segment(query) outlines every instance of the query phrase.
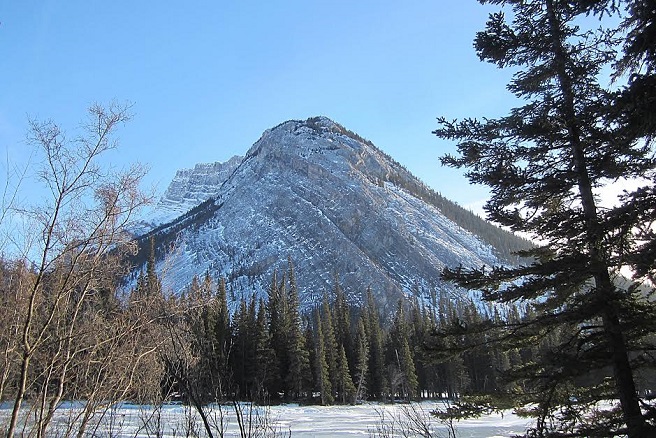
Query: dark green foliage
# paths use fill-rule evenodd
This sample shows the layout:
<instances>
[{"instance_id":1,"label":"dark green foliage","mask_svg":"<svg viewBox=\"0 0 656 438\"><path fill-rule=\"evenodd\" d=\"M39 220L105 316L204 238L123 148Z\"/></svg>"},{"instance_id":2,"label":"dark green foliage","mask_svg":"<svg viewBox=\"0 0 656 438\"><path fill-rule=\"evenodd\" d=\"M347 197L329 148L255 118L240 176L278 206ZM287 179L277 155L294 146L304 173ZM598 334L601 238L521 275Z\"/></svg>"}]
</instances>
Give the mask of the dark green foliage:
<instances>
[{"instance_id":1,"label":"dark green foliage","mask_svg":"<svg viewBox=\"0 0 656 438\"><path fill-rule=\"evenodd\" d=\"M410 401L415 398L417 394L418 384L414 360L411 352L409 340L410 336L410 332L403 307L404 303L399 301L391 330L388 336L389 338L387 349L387 359L389 374L390 389L393 397Z\"/></svg>"},{"instance_id":2,"label":"dark green foliage","mask_svg":"<svg viewBox=\"0 0 656 438\"><path fill-rule=\"evenodd\" d=\"M334 402L333 391L330 376L330 370L327 358L325 344L325 339L322 326L323 326L320 312L316 311L316 318L315 342L316 346L316 360L315 364L316 372L316 380L317 382L316 389L319 393L320 399L320 404L325 405L331 404Z\"/></svg>"},{"instance_id":3,"label":"dark green foliage","mask_svg":"<svg viewBox=\"0 0 656 438\"><path fill-rule=\"evenodd\" d=\"M258 385L257 378L258 374L257 349L258 338L255 294L252 296L248 304L245 299L240 300L238 308L233 317L232 322L233 345L230 357L230 367L232 371L232 379L234 383L235 391L239 396L239 400L254 400L258 398Z\"/></svg>"},{"instance_id":4,"label":"dark green foliage","mask_svg":"<svg viewBox=\"0 0 656 438\"><path fill-rule=\"evenodd\" d=\"M335 276L335 283L334 288L335 300L333 308L333 319L336 344L343 346L347 359L349 369L354 369L355 365L355 353L352 327L351 320L351 309L346 300L346 296L339 283L337 276Z\"/></svg>"},{"instance_id":5,"label":"dark green foliage","mask_svg":"<svg viewBox=\"0 0 656 438\"><path fill-rule=\"evenodd\" d=\"M654 8L645 2L532 0L523 2L497 0L481 2L507 6L512 12L512 22L501 12L491 14L485 30L476 35L475 46L481 60L517 70L508 88L525 103L499 119L450 121L441 117L437 136L458 141L458 156L444 156L443 164L466 169L470 181L488 186L492 195L485 208L488 218L515 231L527 232L543 244L522 253L534 260L525 266L466 269L446 269L443 277L467 288L481 290L485 300L500 303L531 303L532 307L522 319L496 318L469 321L469 326L454 326L446 338L457 349L458 328L463 329L459 339L471 352L482 345L494 345L507 353L508 357L487 356L486 364L512 368L507 375L521 392L516 401L534 405L538 436L562 433L577 437L603 433L594 423L604 424L603 434L645 436L653 432L653 419L641 413L650 403L639 397L635 374L654 367L652 336L647 336L656 326L656 309L649 297L654 291L638 282L654 275L654 187L653 108L653 46L653 36L645 25L653 24ZM646 178L640 189L625 193L617 207L603 208L595 194L599 187L622 178ZM629 84L606 90L599 82L605 71L618 66L633 73ZM602 412L606 419L589 418L591 404L604 399L619 399L621 410ZM621 26L630 33L624 42L616 18L608 23L600 18L617 13L622 5L629 6L629 15ZM533 346L536 360L512 365L510 355ZM632 266L637 282L620 288L618 277L622 266ZM599 17L600 28L582 29L584 19ZM625 52L619 64L615 64L622 46Z\"/></svg>"},{"instance_id":6,"label":"dark green foliage","mask_svg":"<svg viewBox=\"0 0 656 438\"><path fill-rule=\"evenodd\" d=\"M420 306L418 302L400 303L389 328L382 324L372 290L367 290L367 303L361 310L348 306L344 293L336 280L334 302L325 293L322 305L313 310L312 320L301 318L294 271L290 260L288 270L279 281L277 274L273 275L268 300L256 300L254 293L248 298L236 290L235 309L230 314L224 279L214 281L208 273L201 281L197 277L181 296L172 295L165 302L160 295L164 330L170 338L168 350L162 353L164 372L162 390L164 394L175 394L196 407L218 401L250 400L262 403L274 401L314 402L323 404L352 403L366 400L387 401L397 399L439 398L444 396L459 397L467 393L495 392L499 386L496 373L488 365L498 358L483 348L470 352L465 360L451 357L450 351L437 363L430 360L422 347L433 339L433 333L465 322L474 324L485 319L473 304L453 303L440 295L433 300L443 307L435 309ZM135 291L129 306L138 305L140 292ZM474 343L479 340L476 336L462 338L459 342Z\"/></svg>"},{"instance_id":7,"label":"dark green foliage","mask_svg":"<svg viewBox=\"0 0 656 438\"><path fill-rule=\"evenodd\" d=\"M367 291L367 302L364 311L364 315L365 331L368 337L369 353L369 357L367 371L368 392L371 397L378 400L386 400L386 396L388 391L388 387L385 370L384 346L383 342L384 336L382 327L380 321L379 310L370 287Z\"/></svg>"},{"instance_id":8,"label":"dark green foliage","mask_svg":"<svg viewBox=\"0 0 656 438\"><path fill-rule=\"evenodd\" d=\"M324 351L325 358L328 368L329 380L334 383L331 387L333 392L333 399L337 389L335 386L338 380L338 345L335 337L332 313L329 304L327 295L324 295L321 311L322 342Z\"/></svg>"},{"instance_id":9,"label":"dark green foliage","mask_svg":"<svg viewBox=\"0 0 656 438\"><path fill-rule=\"evenodd\" d=\"M288 272L289 282L288 302L289 322L289 327L287 335L287 345L289 361L289 367L287 372L286 385L289 389L294 399L304 398L307 394L308 390L311 386L311 373L309 359L309 353L306 348L306 342L299 310L299 301L298 292L292 263L289 259L289 268Z\"/></svg>"},{"instance_id":10,"label":"dark green foliage","mask_svg":"<svg viewBox=\"0 0 656 438\"><path fill-rule=\"evenodd\" d=\"M207 273L201 284L195 277L183 299L187 301L185 316L192 335L191 344L191 353L200 360L188 371L186 391L194 391L188 396L193 397L194 402L205 403L216 400L221 400L227 392L229 378L228 373L228 362L232 341L232 336L225 292L225 284L221 278L217 286ZM181 376L173 376L179 379Z\"/></svg>"},{"instance_id":11,"label":"dark green foliage","mask_svg":"<svg viewBox=\"0 0 656 438\"><path fill-rule=\"evenodd\" d=\"M275 352L271 345L271 337L268 328L268 321L266 307L264 301L260 300L257 314L255 336L255 364L256 368L255 375L255 380L257 392L257 400L267 399L271 398L271 389L276 378L279 372L275 359Z\"/></svg>"},{"instance_id":12,"label":"dark green foliage","mask_svg":"<svg viewBox=\"0 0 656 438\"><path fill-rule=\"evenodd\" d=\"M149 249L146 261L146 268L145 273L140 270L133 293L134 294L133 298L145 299L160 295L162 292L161 284L156 271L156 255L154 238L151 237L148 241L149 243Z\"/></svg>"},{"instance_id":13,"label":"dark green foliage","mask_svg":"<svg viewBox=\"0 0 656 438\"><path fill-rule=\"evenodd\" d=\"M278 284L277 279L277 273L274 273L269 291L267 310L268 316L268 329L271 341L271 347L273 351L275 367L278 372L271 376L271 395L275 397L280 394L284 394L285 385L284 380L287 375L283 375L288 368L288 361L286 343L286 331L289 326L285 280Z\"/></svg>"},{"instance_id":14,"label":"dark green foliage","mask_svg":"<svg viewBox=\"0 0 656 438\"><path fill-rule=\"evenodd\" d=\"M232 337L230 322L230 313L228 308L226 286L224 278L220 278L216 295L216 299L212 311L214 320L213 333L216 344L216 360L219 366L226 367L229 353L232 347ZM209 285L212 282L207 273L204 283Z\"/></svg>"},{"instance_id":15,"label":"dark green foliage","mask_svg":"<svg viewBox=\"0 0 656 438\"><path fill-rule=\"evenodd\" d=\"M150 250L149 255L146 266L146 280L147 294L152 296L161 294L161 284L155 270L155 245L153 236L149 240L150 246Z\"/></svg>"},{"instance_id":16,"label":"dark green foliage","mask_svg":"<svg viewBox=\"0 0 656 438\"><path fill-rule=\"evenodd\" d=\"M290 261L288 275L284 275L279 285L274 274L269 295L268 309L269 319L269 331L271 338L272 348L275 354L277 373L273 378L275 383L270 394L282 394L285 399L296 399L305 397L311 386L311 374L308 351L306 349L306 343L299 311L298 293L293 268ZM289 277L289 284L286 283Z\"/></svg>"},{"instance_id":17,"label":"dark green foliage","mask_svg":"<svg viewBox=\"0 0 656 438\"><path fill-rule=\"evenodd\" d=\"M356 389L352 380L344 346L340 344L337 359L337 372L335 386L337 396L342 404L352 403L355 401Z\"/></svg>"},{"instance_id":18,"label":"dark green foliage","mask_svg":"<svg viewBox=\"0 0 656 438\"><path fill-rule=\"evenodd\" d=\"M369 356L369 343L365 329L364 318L362 315L358 318L357 331L355 341L355 365L353 370L354 372L354 383L356 387L355 397L355 401L362 400L367 391L367 379Z\"/></svg>"},{"instance_id":19,"label":"dark green foliage","mask_svg":"<svg viewBox=\"0 0 656 438\"><path fill-rule=\"evenodd\" d=\"M303 322L304 328L304 347L308 354L308 367L309 367L304 384L307 389L308 400L313 400L316 391L320 391L319 379L320 367L318 356L318 347L316 342L314 326L309 317L305 317Z\"/></svg>"}]
</instances>

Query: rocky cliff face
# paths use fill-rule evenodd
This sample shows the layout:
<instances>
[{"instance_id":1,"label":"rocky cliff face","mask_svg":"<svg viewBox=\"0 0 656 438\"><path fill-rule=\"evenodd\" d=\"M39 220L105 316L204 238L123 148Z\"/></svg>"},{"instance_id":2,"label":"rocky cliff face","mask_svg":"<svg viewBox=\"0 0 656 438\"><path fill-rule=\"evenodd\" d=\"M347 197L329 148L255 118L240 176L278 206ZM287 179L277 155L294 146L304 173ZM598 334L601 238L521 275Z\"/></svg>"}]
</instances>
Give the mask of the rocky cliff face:
<instances>
[{"instance_id":1,"label":"rocky cliff face","mask_svg":"<svg viewBox=\"0 0 656 438\"><path fill-rule=\"evenodd\" d=\"M228 162L196 166L194 170L180 171L165 194L155 215L163 218L194 209L153 231L160 250L174 248L165 256L157 254L165 285L176 291L182 290L196 276L206 273L227 278L228 287L237 293L266 292L274 270L286 271L289 258L293 261L302 304L311 307L338 282L355 304L370 287L383 306L391 306L403 295L417 294L426 300L435 288L448 293L459 293L452 285L441 282L439 275L444 266L478 266L500 262L495 248L447 218L437 206L422 200L429 191L420 181L370 143L328 119L321 117L300 121L289 121L265 132L243 158L234 158Z\"/></svg>"},{"instance_id":2,"label":"rocky cliff face","mask_svg":"<svg viewBox=\"0 0 656 438\"><path fill-rule=\"evenodd\" d=\"M236 156L225 162L203 163L198 164L192 169L183 169L178 171L157 205L157 216L150 219L159 224L171 221L196 206L217 194L220 190L222 185L239 165L243 157Z\"/></svg>"}]
</instances>

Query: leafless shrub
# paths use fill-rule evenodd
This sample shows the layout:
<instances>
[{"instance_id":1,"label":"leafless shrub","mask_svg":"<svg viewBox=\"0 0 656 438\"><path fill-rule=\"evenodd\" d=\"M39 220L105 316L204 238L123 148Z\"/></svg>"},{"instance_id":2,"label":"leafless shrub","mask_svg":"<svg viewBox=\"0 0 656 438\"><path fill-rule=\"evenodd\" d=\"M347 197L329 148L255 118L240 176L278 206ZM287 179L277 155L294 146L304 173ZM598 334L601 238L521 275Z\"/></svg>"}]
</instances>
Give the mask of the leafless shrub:
<instances>
[{"instance_id":1,"label":"leafless shrub","mask_svg":"<svg viewBox=\"0 0 656 438\"><path fill-rule=\"evenodd\" d=\"M2 308L0 318L3 371L0 377L0 397L14 403L6 429L7 436L20 432L38 437L45 436L55 413L65 398L86 400L84 407L69 425L66 434L82 436L95 414L106 415L111 402L130 394L147 364L155 367L153 338L140 338L152 321L149 314L136 314L122 306L116 298L116 280L126 273L125 254L133 251L133 245L126 227L136 211L150 199L139 190L139 183L145 171L139 165L119 173L100 168L99 158L117 145L112 135L117 127L129 120L128 106L116 105L105 107L94 105L89 110L89 117L79 135L69 140L63 130L53 122L30 121L29 141L41 154L38 177L49 197L35 206L19 205L13 197L10 205L12 217L22 220L24 234L13 237L15 259L2 265L1 292Z\"/></svg>"},{"instance_id":2,"label":"leafless shrub","mask_svg":"<svg viewBox=\"0 0 656 438\"><path fill-rule=\"evenodd\" d=\"M427 410L419 403L411 403L407 404L390 406L383 406L375 410L378 416L378 421L374 428L369 430L369 437L384 438L400 437L407 438L414 437L431 438L446 437L451 438L455 438L455 428L453 423L448 424L441 421L437 421L433 415L431 410ZM441 425L446 427L446 435L437 427Z\"/></svg>"}]
</instances>

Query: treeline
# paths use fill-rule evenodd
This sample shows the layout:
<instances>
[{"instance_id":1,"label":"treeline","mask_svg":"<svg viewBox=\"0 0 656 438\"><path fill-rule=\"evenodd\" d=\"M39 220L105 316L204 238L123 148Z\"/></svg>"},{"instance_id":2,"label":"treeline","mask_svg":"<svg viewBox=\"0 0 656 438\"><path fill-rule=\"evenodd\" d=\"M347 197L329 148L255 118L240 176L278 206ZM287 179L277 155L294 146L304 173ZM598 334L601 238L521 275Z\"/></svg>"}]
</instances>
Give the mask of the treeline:
<instances>
[{"instance_id":1,"label":"treeline","mask_svg":"<svg viewBox=\"0 0 656 438\"><path fill-rule=\"evenodd\" d=\"M382 316L373 291L367 289L363 306L351 306L336 279L334 289L308 312L301 313L294 270L290 260L286 273L274 274L266 297L226 290L225 280L206 274L202 279L194 278L190 286L176 294L164 293L151 256L132 291L118 295L109 275L107 281L73 287L65 293L57 288L67 266L42 277L23 263L0 263L2 310L0 341L5 355L0 391L1 401L10 401L18 393L26 400L54 409L63 400L89 400L89 405L119 398L152 404L178 399L199 407L215 401L297 402L325 404L346 404L364 401L418 400L424 398L456 397L464 393L496 392L499 388L498 374L517 362L530 360L530 351L510 355L485 348L485 340L468 337L466 343L480 342L481 348L460 356L438 358L433 350L436 332L448 327L467 327L490 317L501 318L498 312L482 311L474 301L455 301L446 296L437 296L437 308L416 301L399 301L394 312ZM30 302L21 297L21 285L28 285L40 280L44 295L34 308L31 330L42 334L44 339L33 340L28 373L23 376L17 354L21 351L23 318L13 317L29 313ZM520 311L511 308L503 318L519 318ZM47 408L40 414L45 422L49 414Z\"/></svg>"},{"instance_id":2,"label":"treeline","mask_svg":"<svg viewBox=\"0 0 656 438\"><path fill-rule=\"evenodd\" d=\"M435 333L446 327L464 327L488 318L519 318L520 311L513 308L501 315L488 309L482 312L474 302L459 302L440 296L438 308L423 306L417 301L399 302L394 313L385 317L381 315L372 290L367 290L365 303L359 307L350 306L339 284L306 314L300 312L297 286L291 261L287 272L273 275L266 300L252 295L242 296L232 303L228 298L224 279L215 280L208 274L202 279L195 279L183 294L168 298L169 307L178 309L173 327L177 330L177 346L164 355L165 371L163 394L198 405L227 400L249 400L261 403L292 402L327 404L349 404L367 400L371 401L418 400L424 398L456 397L464 393L496 393L502 384L498 377L502 371L523 361L530 361L535 351L495 352L485 347L486 339L472 339L470 334L461 342L481 344L464 355L444 355L448 348L435 352ZM143 285L153 284L145 273L134 293L142 295Z\"/></svg>"}]
</instances>

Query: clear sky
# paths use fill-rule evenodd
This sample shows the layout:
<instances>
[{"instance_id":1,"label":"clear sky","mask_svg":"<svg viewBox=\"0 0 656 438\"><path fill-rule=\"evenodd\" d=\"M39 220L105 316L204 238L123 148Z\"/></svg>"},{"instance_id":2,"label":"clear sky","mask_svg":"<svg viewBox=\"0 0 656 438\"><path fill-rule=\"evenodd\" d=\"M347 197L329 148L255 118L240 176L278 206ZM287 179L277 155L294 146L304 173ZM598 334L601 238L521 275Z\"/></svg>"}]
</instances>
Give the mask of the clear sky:
<instances>
[{"instance_id":1,"label":"clear sky","mask_svg":"<svg viewBox=\"0 0 656 438\"><path fill-rule=\"evenodd\" d=\"M513 101L505 86L510 75L478 60L471 44L476 32L483 28L490 9L473 0L355 0L205 1L189 2L157 1L5 0L0 3L0 120L1 178L5 178L6 161L24 161L28 117L54 120L72 132L91 103L133 102L134 119L118 131L121 147L107 159L120 168L136 161L149 166L148 185L155 184L161 193L178 170L202 162L224 161L237 154L243 155L265 130L286 120L325 115L373 142L440 193L465 206L474 208L485 195L485 190L472 188L458 172L440 166L438 157L455 149L455 145L438 139L430 132L437 127L435 117L497 116L505 113Z\"/></svg>"}]
</instances>

